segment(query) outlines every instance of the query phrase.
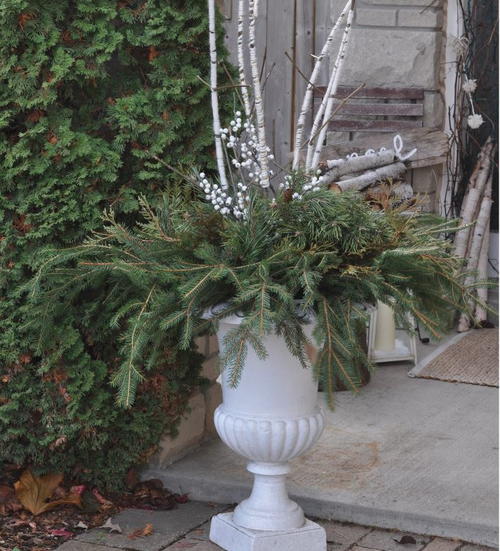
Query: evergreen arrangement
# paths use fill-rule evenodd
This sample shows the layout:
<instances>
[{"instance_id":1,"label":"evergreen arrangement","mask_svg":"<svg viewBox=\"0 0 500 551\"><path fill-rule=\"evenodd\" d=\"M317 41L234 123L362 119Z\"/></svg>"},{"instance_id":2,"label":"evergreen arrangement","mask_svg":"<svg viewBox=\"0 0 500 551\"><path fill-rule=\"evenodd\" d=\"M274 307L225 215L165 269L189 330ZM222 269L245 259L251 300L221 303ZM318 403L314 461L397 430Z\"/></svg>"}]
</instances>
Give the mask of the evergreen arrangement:
<instances>
[{"instance_id":1,"label":"evergreen arrangement","mask_svg":"<svg viewBox=\"0 0 500 551\"><path fill-rule=\"evenodd\" d=\"M135 407L126 412L114 409L114 391L108 382L120 360L119 330L109 326L115 307L104 279L88 286L73 303L62 308L39 342L36 317L24 287L39 267L37 253L41 246L66 246L81 242L89 232L100 227L102 210L112 205L117 219L133 225L140 217L139 194L156 203L162 188L177 185L180 180L164 163L190 167L196 162L212 167L211 132L206 123L210 110L210 91L200 79L208 73L208 23L205 0L121 0L113 3L106 0L51 0L3 0L0 5L2 24L0 32L0 177L0 459L43 469L78 473L79 479L110 486L117 485L129 466L151 454L163 431L173 432L191 391L198 383L199 357L194 354L173 354L165 341L166 353L140 385ZM128 299L138 290L130 288Z\"/></svg>"},{"instance_id":2,"label":"evergreen arrangement","mask_svg":"<svg viewBox=\"0 0 500 551\"><path fill-rule=\"evenodd\" d=\"M130 229L117 221L111 211L106 214L104 231L92 235L83 245L60 251L47 251L48 258L31 288L38 301L39 314L49 321L93 282L107 280L110 298L117 306L112 325L120 327L124 359L114 378L120 404L131 406L137 387L150 369L154 369L166 340L179 352L189 350L193 337L214 330L217 321L234 312L242 316L242 323L226 336L222 369L229 369L235 386L243 369L248 346L252 346L260 357L267 355L261 337L272 331L284 336L289 349L306 367L310 364L305 349L307 341L302 328L305 318L315 318L314 336L320 352L314 368L331 400L335 376L354 390L359 384L359 368L370 365L358 336L359 323L367 320L366 305L375 305L377 300L391 304L400 324L408 328L408 313L436 337L445 329L455 308L466 309L466 291L456 274L460 261L450 253L450 244L440 238L440 234L457 226L428 215L395 211L374 211L356 194L317 189L295 199L296 189L304 189L304 175L296 174L288 179L289 187L272 198L251 187L244 218L214 209L201 193L188 207L177 195L166 194L158 210L143 202L144 222ZM203 319L207 310L214 312L210 319ZM127 299L131 289L137 289L133 298Z\"/></svg>"}]
</instances>

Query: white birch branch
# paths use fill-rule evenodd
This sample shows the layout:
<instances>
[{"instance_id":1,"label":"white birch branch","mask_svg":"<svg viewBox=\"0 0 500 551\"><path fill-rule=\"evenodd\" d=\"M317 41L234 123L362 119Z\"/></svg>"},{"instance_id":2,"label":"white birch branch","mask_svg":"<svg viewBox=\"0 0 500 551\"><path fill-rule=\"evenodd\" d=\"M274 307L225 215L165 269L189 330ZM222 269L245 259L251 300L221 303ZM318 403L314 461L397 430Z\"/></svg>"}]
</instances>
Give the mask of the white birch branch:
<instances>
[{"instance_id":1,"label":"white birch branch","mask_svg":"<svg viewBox=\"0 0 500 551\"><path fill-rule=\"evenodd\" d=\"M209 24L210 70L211 103L213 118L213 128L216 152L216 159L220 182L222 189L227 189L228 187L221 136L221 131L217 87L217 59L216 36L215 9L214 0L208 0Z\"/></svg>"},{"instance_id":2,"label":"white birch branch","mask_svg":"<svg viewBox=\"0 0 500 551\"><path fill-rule=\"evenodd\" d=\"M471 231L471 225L477 212L477 208L481 199L481 191L476 188L471 188L468 192L463 205L460 228L455 235L454 244L454 255L462 258L466 257L467 248Z\"/></svg>"},{"instance_id":3,"label":"white birch branch","mask_svg":"<svg viewBox=\"0 0 500 551\"><path fill-rule=\"evenodd\" d=\"M486 281L488 278L488 258L489 254L490 232L488 227L487 227L484 234L479 257L478 272L478 281ZM475 317L476 323L479 323L487 321L487 310L480 304L476 304ZM482 303L486 304L488 299L488 287L478 287L477 292L478 298Z\"/></svg>"},{"instance_id":4,"label":"white birch branch","mask_svg":"<svg viewBox=\"0 0 500 551\"><path fill-rule=\"evenodd\" d=\"M335 63L332 71L331 84L323 117L321 121L329 121L331 117L335 102L335 95L340 77L345 58L345 54L349 39L354 13L352 6L348 14L346 25ZM308 158L310 158L310 163L306 168L310 170L315 170L318 165L326 134L328 128L328 124L323 124L315 143L308 144ZM312 132L311 136L315 136Z\"/></svg>"},{"instance_id":5,"label":"white birch branch","mask_svg":"<svg viewBox=\"0 0 500 551\"><path fill-rule=\"evenodd\" d=\"M470 225L477 215L477 211L488 177L490 169L492 145L488 140L481 150L476 166L470 179L469 190L463 202L460 216L462 223L463 229L457 232L454 241L454 254L462 258L466 257L467 250L471 229Z\"/></svg>"},{"instance_id":6,"label":"white birch branch","mask_svg":"<svg viewBox=\"0 0 500 551\"><path fill-rule=\"evenodd\" d=\"M406 169L405 164L398 162L390 165L384 166L374 170L366 172L358 176L336 182L334 186L341 191L359 191L372 184L385 179L392 178L396 178L405 173Z\"/></svg>"},{"instance_id":7,"label":"white birch branch","mask_svg":"<svg viewBox=\"0 0 500 551\"><path fill-rule=\"evenodd\" d=\"M467 275L465 282L466 287L470 286L475 280L477 276L477 271L482 243L483 238L487 230L489 222L492 202L491 195L491 174L490 176L486 191L481 203L479 214L474 229L472 237L470 249L468 253L468 260L466 269ZM467 331L470 327L470 320L467 315L462 313L460 317L458 328L459 332Z\"/></svg>"},{"instance_id":8,"label":"white birch branch","mask_svg":"<svg viewBox=\"0 0 500 551\"><path fill-rule=\"evenodd\" d=\"M324 59L327 55L333 42L336 32L344 18L350 5L352 0L348 0L344 8L330 32L320 54L316 59L313 70L309 79L297 123L295 138L294 154L292 168L296 169L298 168L300 152L306 117L312 106L312 103L314 90L322 65Z\"/></svg>"},{"instance_id":9,"label":"white birch branch","mask_svg":"<svg viewBox=\"0 0 500 551\"><path fill-rule=\"evenodd\" d=\"M249 119L251 115L251 110L249 94L247 86L245 67L245 60L243 44L244 42L244 32L245 10L245 0L239 0L238 5L238 29L237 52L238 60L239 82L240 83L243 102L244 111L247 119Z\"/></svg>"},{"instance_id":10,"label":"white birch branch","mask_svg":"<svg viewBox=\"0 0 500 551\"><path fill-rule=\"evenodd\" d=\"M327 183L334 182L344 175L356 173L388 165L393 163L395 159L395 152L392 150L386 150L386 151L344 159L339 159L326 161L327 166L330 170L323 175L322 183Z\"/></svg>"},{"instance_id":11,"label":"white birch branch","mask_svg":"<svg viewBox=\"0 0 500 551\"><path fill-rule=\"evenodd\" d=\"M305 169L308 170L312 159L314 148L313 146L314 140L317 135L321 130L324 123L324 114L335 78L334 72L332 72L329 79L326 89L319 107L315 115L307 143L307 150L305 164ZM350 5L351 9L352 11L352 5Z\"/></svg>"},{"instance_id":12,"label":"white birch branch","mask_svg":"<svg viewBox=\"0 0 500 551\"><path fill-rule=\"evenodd\" d=\"M268 163L268 152L266 140L264 112L260 79L256 49L255 30L256 20L258 13L258 4L259 0L249 0L249 41L250 63L252 76L253 94L256 119L258 146L258 159L261 172L260 177L260 186L267 189L270 185Z\"/></svg>"}]
</instances>

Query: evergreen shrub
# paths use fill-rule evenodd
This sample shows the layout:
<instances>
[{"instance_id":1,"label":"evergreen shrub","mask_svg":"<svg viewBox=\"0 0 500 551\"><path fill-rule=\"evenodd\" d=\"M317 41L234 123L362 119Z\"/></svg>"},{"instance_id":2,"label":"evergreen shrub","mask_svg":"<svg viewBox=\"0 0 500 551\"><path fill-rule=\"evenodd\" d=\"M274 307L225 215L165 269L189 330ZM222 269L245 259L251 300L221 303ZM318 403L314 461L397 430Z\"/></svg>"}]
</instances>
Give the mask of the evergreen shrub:
<instances>
[{"instance_id":1,"label":"evergreen shrub","mask_svg":"<svg viewBox=\"0 0 500 551\"><path fill-rule=\"evenodd\" d=\"M37 342L36 319L27 301L24 286L39 266L37 252L42 245L65 246L81 242L84 236L100 227L102 209L112 206L121 223L134 224L139 218L139 194L154 203L162 188L178 184L167 164L188 168L194 164L213 165L209 89L198 77L208 75L206 0L50 0L4 0L0 5L0 297L0 460L28 465L43 471L63 471L102 487L118 487L128 467L149 457L163 432L173 432L190 394L199 382L199 356L190 352L174 354L166 344L154 367L140 384L136 403L128 410L116 409L111 379L120 359L119 327L109 326L116 304L104 279L93 281L70 306L61 307L42 341Z\"/></svg>"}]
</instances>

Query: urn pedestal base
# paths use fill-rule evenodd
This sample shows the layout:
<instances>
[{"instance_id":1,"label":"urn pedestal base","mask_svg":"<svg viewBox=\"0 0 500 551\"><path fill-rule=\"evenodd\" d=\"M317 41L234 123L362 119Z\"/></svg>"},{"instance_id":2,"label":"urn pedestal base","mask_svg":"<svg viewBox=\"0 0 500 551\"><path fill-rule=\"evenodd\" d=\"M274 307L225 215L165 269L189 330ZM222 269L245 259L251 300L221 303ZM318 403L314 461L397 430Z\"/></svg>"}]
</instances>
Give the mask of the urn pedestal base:
<instances>
[{"instance_id":1,"label":"urn pedestal base","mask_svg":"<svg viewBox=\"0 0 500 551\"><path fill-rule=\"evenodd\" d=\"M264 531L248 529L235 524L233 520L233 513L223 513L212 518L210 532L210 540L224 549L228 551L279 551L326 551L327 547L325 530L321 526L307 519L302 527L284 531Z\"/></svg>"},{"instance_id":2,"label":"urn pedestal base","mask_svg":"<svg viewBox=\"0 0 500 551\"><path fill-rule=\"evenodd\" d=\"M288 497L286 486L286 476L290 470L288 463L278 463L250 462L247 466L247 470L254 475L254 482L251 495L237 506L233 513L233 519L235 523L244 528L261 531L265 530L276 531L293 530L304 525L304 514L301 508Z\"/></svg>"}]
</instances>

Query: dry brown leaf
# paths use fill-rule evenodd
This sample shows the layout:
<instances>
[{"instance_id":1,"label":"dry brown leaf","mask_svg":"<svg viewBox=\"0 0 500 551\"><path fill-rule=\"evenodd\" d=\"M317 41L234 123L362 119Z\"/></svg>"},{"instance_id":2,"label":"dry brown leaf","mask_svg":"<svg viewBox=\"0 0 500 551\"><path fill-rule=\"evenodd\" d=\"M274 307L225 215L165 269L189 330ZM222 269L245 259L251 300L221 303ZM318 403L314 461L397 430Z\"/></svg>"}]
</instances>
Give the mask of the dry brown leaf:
<instances>
[{"instance_id":1,"label":"dry brown leaf","mask_svg":"<svg viewBox=\"0 0 500 551\"><path fill-rule=\"evenodd\" d=\"M127 536L131 539L134 539L140 537L144 537L152 535L154 530L152 525L151 523L147 523L144 528L139 529L133 532Z\"/></svg>"},{"instance_id":2,"label":"dry brown leaf","mask_svg":"<svg viewBox=\"0 0 500 551\"><path fill-rule=\"evenodd\" d=\"M113 533L114 532L121 534L122 530L119 524L115 524L113 523L111 518L108 518L105 524L100 527L109 529L109 533Z\"/></svg>"},{"instance_id":3,"label":"dry brown leaf","mask_svg":"<svg viewBox=\"0 0 500 551\"><path fill-rule=\"evenodd\" d=\"M96 488L92 490L92 494L93 494L95 498L101 506L102 509L107 509L113 507L113 503L101 495L99 491Z\"/></svg>"},{"instance_id":4,"label":"dry brown leaf","mask_svg":"<svg viewBox=\"0 0 500 551\"><path fill-rule=\"evenodd\" d=\"M79 495L71 494L64 498L49 502L46 501L51 497L55 490L63 479L63 475L59 473L53 473L40 477L34 475L28 470L23 473L18 481L14 484L16 495L19 500L25 508L35 515L42 513L64 504L71 504L81 506L81 499Z\"/></svg>"}]
</instances>

